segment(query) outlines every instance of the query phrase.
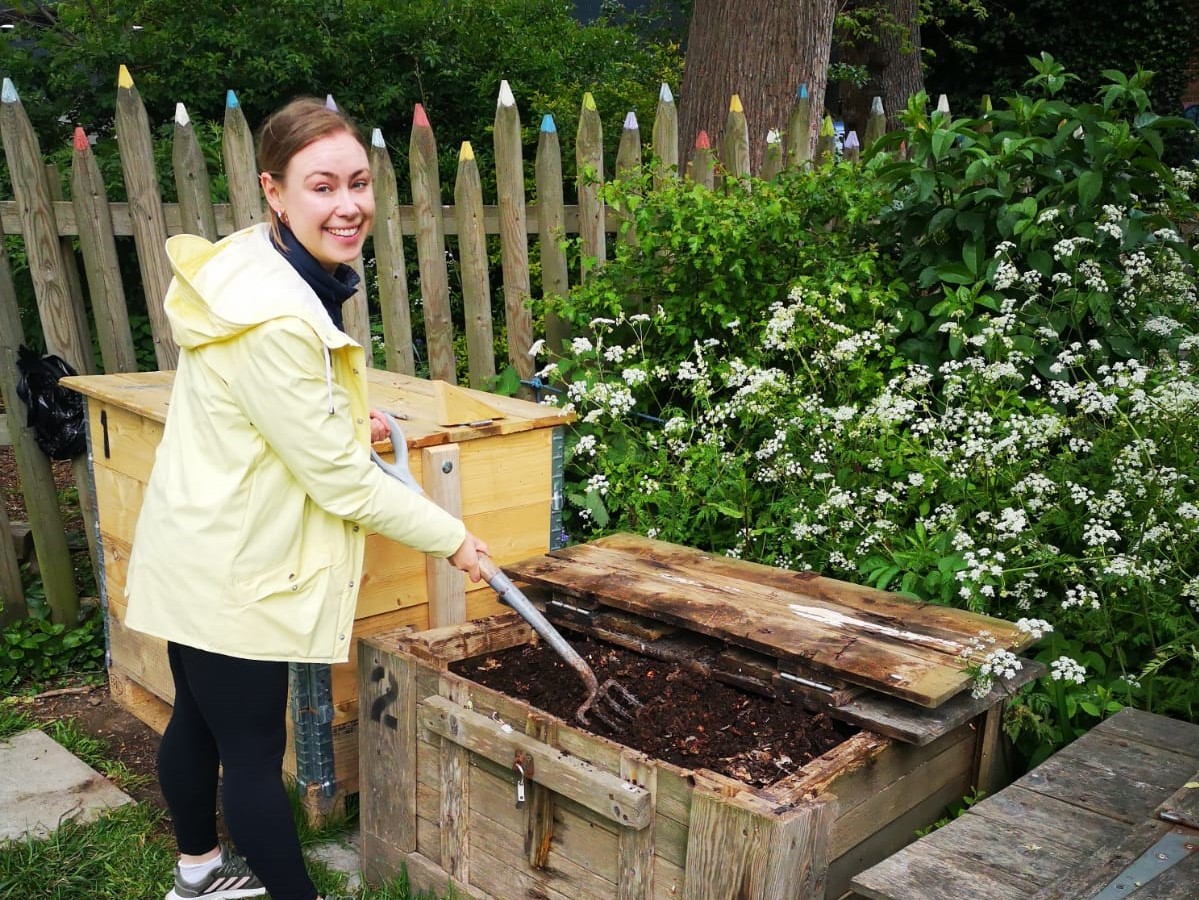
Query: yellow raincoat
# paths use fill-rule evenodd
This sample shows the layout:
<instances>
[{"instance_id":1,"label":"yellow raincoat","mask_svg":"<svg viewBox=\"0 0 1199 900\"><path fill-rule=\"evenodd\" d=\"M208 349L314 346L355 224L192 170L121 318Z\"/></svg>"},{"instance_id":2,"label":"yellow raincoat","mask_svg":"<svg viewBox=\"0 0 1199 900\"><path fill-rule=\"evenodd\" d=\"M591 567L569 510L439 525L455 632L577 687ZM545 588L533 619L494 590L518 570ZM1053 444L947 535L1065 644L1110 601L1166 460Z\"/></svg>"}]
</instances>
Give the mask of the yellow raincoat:
<instances>
[{"instance_id":1,"label":"yellow raincoat","mask_svg":"<svg viewBox=\"0 0 1199 900\"><path fill-rule=\"evenodd\" d=\"M335 327L311 288L271 243L266 224L240 231L214 244L196 236L178 235L166 243L175 275L164 302L174 338L181 348L166 424L137 525L127 581L127 627L204 650L250 659L332 662L346 661L368 530L434 555L449 556L460 546L467 532L460 521L382 472L369 458L369 416L362 347Z\"/></svg>"}]
</instances>

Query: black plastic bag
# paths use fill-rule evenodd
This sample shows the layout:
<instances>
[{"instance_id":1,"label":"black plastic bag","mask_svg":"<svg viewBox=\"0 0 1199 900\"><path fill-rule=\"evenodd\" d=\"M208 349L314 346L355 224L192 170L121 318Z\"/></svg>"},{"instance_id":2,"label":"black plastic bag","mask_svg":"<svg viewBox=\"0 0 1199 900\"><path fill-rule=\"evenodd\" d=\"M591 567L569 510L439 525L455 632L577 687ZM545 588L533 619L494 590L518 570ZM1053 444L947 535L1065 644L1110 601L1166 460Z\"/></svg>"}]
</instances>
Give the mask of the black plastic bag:
<instances>
[{"instance_id":1,"label":"black plastic bag","mask_svg":"<svg viewBox=\"0 0 1199 900\"><path fill-rule=\"evenodd\" d=\"M37 444L49 458L57 460L71 459L87 451L84 412L84 399L81 395L58 384L59 378L77 374L66 361L55 355L40 356L34 351L23 346L18 349L18 368L21 374L16 393L27 406L27 426L33 430Z\"/></svg>"}]
</instances>

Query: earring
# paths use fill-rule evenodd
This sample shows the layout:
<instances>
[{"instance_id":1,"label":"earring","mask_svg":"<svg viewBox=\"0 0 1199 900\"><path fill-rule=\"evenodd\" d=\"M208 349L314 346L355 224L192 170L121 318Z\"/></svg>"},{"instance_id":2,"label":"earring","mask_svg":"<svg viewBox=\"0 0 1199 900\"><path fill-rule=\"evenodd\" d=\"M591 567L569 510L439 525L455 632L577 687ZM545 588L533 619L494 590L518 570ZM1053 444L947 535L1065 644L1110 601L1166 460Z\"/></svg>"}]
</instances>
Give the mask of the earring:
<instances>
[{"instance_id":1,"label":"earring","mask_svg":"<svg viewBox=\"0 0 1199 900\"><path fill-rule=\"evenodd\" d=\"M288 217L285 211L281 209L278 213L279 218L284 225L290 225Z\"/></svg>"}]
</instances>

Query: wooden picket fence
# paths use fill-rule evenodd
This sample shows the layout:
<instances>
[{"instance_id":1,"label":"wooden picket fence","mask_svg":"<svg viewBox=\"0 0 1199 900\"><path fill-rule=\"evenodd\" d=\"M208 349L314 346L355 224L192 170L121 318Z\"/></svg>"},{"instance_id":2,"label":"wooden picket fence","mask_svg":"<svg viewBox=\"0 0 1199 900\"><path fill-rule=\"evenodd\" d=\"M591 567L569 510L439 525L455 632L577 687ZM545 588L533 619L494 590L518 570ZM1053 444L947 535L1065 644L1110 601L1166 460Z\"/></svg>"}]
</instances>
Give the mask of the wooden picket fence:
<instances>
[{"instance_id":1,"label":"wooden picket fence","mask_svg":"<svg viewBox=\"0 0 1199 900\"><path fill-rule=\"evenodd\" d=\"M506 81L499 90L494 129L496 203L484 204L479 170L470 143L461 144L452 205L442 205L436 141L424 109L416 105L409 147L409 204L400 204L397 176L379 129L374 129L369 153L377 202L373 247L387 369L415 374L410 293L403 238L415 238L429 377L455 383L458 369L446 258L446 235L456 235L470 386L483 388L496 372L486 236L499 235L508 360L524 381L533 376L529 236L539 243L542 294L565 295L572 283L562 237L578 235L583 279L588 266L605 261L607 235L618 230L619 218L606 212L598 183L605 171L600 116L591 94L584 94L576 139L576 205L564 204L562 155L553 119L546 115L541 124L535 162L535 202L527 203L519 112ZM115 240L133 237L159 369L174 369L178 356L162 306L171 273L163 245L168 235L189 232L214 240L264 219L252 134L233 90L227 96L221 147L230 202L213 204L207 166L185 109L180 103L175 116L172 163L178 202L164 203L159 192L149 121L133 80L121 66L114 123L128 202L110 202L87 136L76 129L69 200L60 196L58 172L48 167L14 85L5 78L0 105L0 133L11 177L13 200L0 200L2 234L23 236L46 347L84 374L96 373L86 305L90 304L104 373L136 371L137 365ZM5 257L0 263L0 390L8 416L0 415L0 443L13 445L47 599L58 620L70 619L79 603L51 468L18 413L16 351L22 334L13 279ZM733 96L719 154L701 132L683 172L711 188L715 174L735 178L749 175L749 130L739 99ZM813 121L806 91L800 91L784 135L772 132L759 176L771 177L783 168L805 165L813 156ZM655 183L680 176L678 113L669 87L662 85L652 130ZM0 503L0 620L23 606L18 565L3 507ZM638 122L631 112L624 122L615 165L616 175L641 167L644 157ZM372 346L364 278L360 289L344 306L346 331L366 347ZM94 562L96 517L85 457L72 464ZM833 153L832 121L824 121L815 144L817 156ZM882 135L884 116L877 99L864 143ZM546 336L553 347L566 333L562 322L549 321ZM76 238L84 268L79 274L74 247Z\"/></svg>"}]
</instances>

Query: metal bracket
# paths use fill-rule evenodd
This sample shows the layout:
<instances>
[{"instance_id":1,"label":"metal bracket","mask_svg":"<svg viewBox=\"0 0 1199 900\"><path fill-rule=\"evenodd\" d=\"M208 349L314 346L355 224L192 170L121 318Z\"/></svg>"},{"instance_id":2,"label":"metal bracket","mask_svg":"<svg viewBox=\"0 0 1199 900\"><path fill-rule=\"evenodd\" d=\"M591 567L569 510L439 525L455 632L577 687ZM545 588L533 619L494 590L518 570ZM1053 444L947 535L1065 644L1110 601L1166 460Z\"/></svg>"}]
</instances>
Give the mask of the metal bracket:
<instances>
[{"instance_id":1,"label":"metal bracket","mask_svg":"<svg viewBox=\"0 0 1199 900\"><path fill-rule=\"evenodd\" d=\"M1190 829L1174 828L1157 841L1135 861L1126 868L1101 891L1092 900L1120 900L1129 896L1167 870L1193 853L1199 852L1199 835Z\"/></svg>"},{"instance_id":2,"label":"metal bracket","mask_svg":"<svg viewBox=\"0 0 1199 900\"><path fill-rule=\"evenodd\" d=\"M294 663L290 663L291 710L294 727L297 781L302 790L316 784L325 797L334 797L336 785L333 756L332 725L334 710L332 698L331 669L328 664Z\"/></svg>"}]
</instances>

